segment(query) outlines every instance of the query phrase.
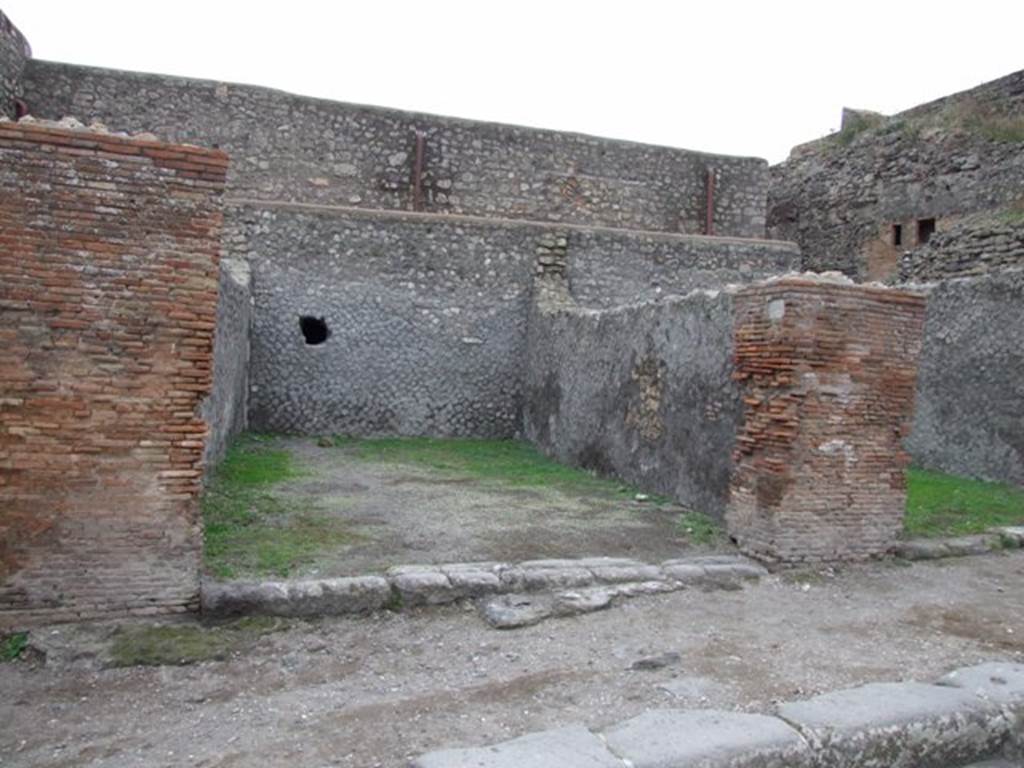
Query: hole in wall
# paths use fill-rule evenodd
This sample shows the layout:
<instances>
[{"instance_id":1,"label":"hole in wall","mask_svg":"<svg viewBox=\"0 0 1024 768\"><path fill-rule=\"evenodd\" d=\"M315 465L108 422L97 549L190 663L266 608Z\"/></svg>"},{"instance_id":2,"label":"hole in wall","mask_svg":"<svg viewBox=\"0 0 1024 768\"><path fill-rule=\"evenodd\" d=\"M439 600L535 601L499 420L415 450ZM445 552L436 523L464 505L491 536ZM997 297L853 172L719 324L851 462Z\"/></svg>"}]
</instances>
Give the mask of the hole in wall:
<instances>
[{"instance_id":1,"label":"hole in wall","mask_svg":"<svg viewBox=\"0 0 1024 768\"><path fill-rule=\"evenodd\" d=\"M305 316L299 316L299 325L305 341L306 345L319 345L324 343L330 336L330 331L323 317Z\"/></svg>"},{"instance_id":2,"label":"hole in wall","mask_svg":"<svg viewBox=\"0 0 1024 768\"><path fill-rule=\"evenodd\" d=\"M892 224L892 242L893 246L902 246L902 224Z\"/></svg>"},{"instance_id":3,"label":"hole in wall","mask_svg":"<svg viewBox=\"0 0 1024 768\"><path fill-rule=\"evenodd\" d=\"M935 232L936 224L936 220L932 218L918 220L917 225L917 241L919 245L927 244L931 236Z\"/></svg>"}]
</instances>

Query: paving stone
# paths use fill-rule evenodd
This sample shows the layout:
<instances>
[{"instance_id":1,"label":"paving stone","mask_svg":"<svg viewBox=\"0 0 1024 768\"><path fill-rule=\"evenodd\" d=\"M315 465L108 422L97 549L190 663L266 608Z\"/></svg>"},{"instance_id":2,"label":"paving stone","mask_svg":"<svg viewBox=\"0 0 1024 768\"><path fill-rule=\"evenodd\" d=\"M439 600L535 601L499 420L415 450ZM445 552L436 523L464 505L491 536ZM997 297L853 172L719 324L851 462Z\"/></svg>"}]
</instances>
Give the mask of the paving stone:
<instances>
[{"instance_id":1,"label":"paving stone","mask_svg":"<svg viewBox=\"0 0 1024 768\"><path fill-rule=\"evenodd\" d=\"M527 595L523 594L509 594L490 599L482 603L480 608L483 618L493 627L500 629L512 629L534 625L553 615L553 596L544 594Z\"/></svg>"},{"instance_id":2,"label":"paving stone","mask_svg":"<svg viewBox=\"0 0 1024 768\"><path fill-rule=\"evenodd\" d=\"M584 568L575 566L569 567L543 567L539 566L525 567L521 565L503 570L500 575L501 581L507 588L519 591L532 591L537 590L587 586L594 582L594 577L590 571Z\"/></svg>"},{"instance_id":3,"label":"paving stone","mask_svg":"<svg viewBox=\"0 0 1024 768\"><path fill-rule=\"evenodd\" d=\"M414 768L623 768L622 763L609 752L602 741L583 727L578 725L530 734L510 741L487 747L443 750L429 753L416 758L411 764Z\"/></svg>"},{"instance_id":4,"label":"paving stone","mask_svg":"<svg viewBox=\"0 0 1024 768\"><path fill-rule=\"evenodd\" d=\"M978 535L944 539L944 543L950 551L951 556L964 556L986 554L1000 547L1000 540L998 534L982 534Z\"/></svg>"},{"instance_id":5,"label":"paving stone","mask_svg":"<svg viewBox=\"0 0 1024 768\"><path fill-rule=\"evenodd\" d=\"M282 612L288 608L288 591L285 583L275 582L203 582L201 589L201 609L204 614L220 616L248 614L290 615Z\"/></svg>"},{"instance_id":6,"label":"paving stone","mask_svg":"<svg viewBox=\"0 0 1024 768\"><path fill-rule=\"evenodd\" d=\"M652 710L609 729L604 735L610 750L635 768L680 768L692 766L704 768L762 768L810 766L810 752L805 742L795 730L778 718L761 715L709 710Z\"/></svg>"},{"instance_id":7,"label":"paving stone","mask_svg":"<svg viewBox=\"0 0 1024 768\"><path fill-rule=\"evenodd\" d=\"M997 533L1001 536L1004 542L1010 541L1019 548L1024 546L1024 526L1011 526L997 529Z\"/></svg>"},{"instance_id":8,"label":"paving stone","mask_svg":"<svg viewBox=\"0 0 1024 768\"><path fill-rule=\"evenodd\" d=\"M591 587L578 590L565 591L556 594L552 606L552 616L565 617L602 610L610 606L615 595L610 590L598 587Z\"/></svg>"},{"instance_id":9,"label":"paving stone","mask_svg":"<svg viewBox=\"0 0 1024 768\"><path fill-rule=\"evenodd\" d=\"M508 588L502 583L497 569L504 566L500 564L494 564L490 566L475 566L471 564L457 564L441 566L441 572L447 576L454 590L459 597L475 597L503 592Z\"/></svg>"},{"instance_id":10,"label":"paving stone","mask_svg":"<svg viewBox=\"0 0 1024 768\"><path fill-rule=\"evenodd\" d=\"M391 584L401 597L404 606L438 605L454 601L459 595L448 577L437 568L424 568L403 567L388 570L388 576Z\"/></svg>"},{"instance_id":11,"label":"paving stone","mask_svg":"<svg viewBox=\"0 0 1024 768\"><path fill-rule=\"evenodd\" d=\"M938 685L955 687L969 692L984 699L1004 704L1019 704L1024 708L1024 665L1006 662L991 662L957 669L936 681Z\"/></svg>"},{"instance_id":12,"label":"paving stone","mask_svg":"<svg viewBox=\"0 0 1024 768\"><path fill-rule=\"evenodd\" d=\"M897 556L908 560L926 560L943 558L952 555L949 548L942 540L930 540L917 539L899 543L894 551Z\"/></svg>"},{"instance_id":13,"label":"paving stone","mask_svg":"<svg viewBox=\"0 0 1024 768\"><path fill-rule=\"evenodd\" d=\"M663 579L639 582L630 582L608 585L607 589L615 596L632 597L650 595L677 591L683 587L678 582Z\"/></svg>"},{"instance_id":14,"label":"paving stone","mask_svg":"<svg viewBox=\"0 0 1024 768\"><path fill-rule=\"evenodd\" d=\"M596 579L606 583L647 581L661 579L664 575L658 566L637 564L635 565L609 565L591 566L589 569Z\"/></svg>"},{"instance_id":15,"label":"paving stone","mask_svg":"<svg viewBox=\"0 0 1024 768\"><path fill-rule=\"evenodd\" d=\"M684 585L698 585L704 582L706 575L703 565L688 563L675 563L670 561L661 564L661 569L667 576Z\"/></svg>"},{"instance_id":16,"label":"paving stone","mask_svg":"<svg viewBox=\"0 0 1024 768\"><path fill-rule=\"evenodd\" d=\"M364 576L360 577L336 578L321 580L322 594L322 603L320 612L326 615L331 615L378 610L384 607L391 597L391 587L387 579L380 576Z\"/></svg>"},{"instance_id":17,"label":"paving stone","mask_svg":"<svg viewBox=\"0 0 1024 768\"><path fill-rule=\"evenodd\" d=\"M780 716L799 729L818 752L819 763L837 768L891 765L893 755L900 755L900 766L942 766L963 764L997 752L1011 728L1010 717L994 704L985 702L967 691L951 687L908 682L904 683L878 683L829 693L804 701L782 704L778 710Z\"/></svg>"}]
</instances>

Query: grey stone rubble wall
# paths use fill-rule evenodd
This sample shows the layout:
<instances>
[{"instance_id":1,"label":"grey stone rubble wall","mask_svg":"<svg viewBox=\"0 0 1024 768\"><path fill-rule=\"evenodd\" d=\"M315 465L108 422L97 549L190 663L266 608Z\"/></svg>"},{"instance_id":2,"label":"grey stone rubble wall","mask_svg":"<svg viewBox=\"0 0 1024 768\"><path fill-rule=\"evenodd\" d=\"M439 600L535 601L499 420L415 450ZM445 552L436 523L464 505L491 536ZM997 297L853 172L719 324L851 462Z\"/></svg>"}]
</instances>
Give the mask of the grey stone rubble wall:
<instances>
[{"instance_id":1,"label":"grey stone rubble wall","mask_svg":"<svg viewBox=\"0 0 1024 768\"><path fill-rule=\"evenodd\" d=\"M804 254L804 269L841 271L852 277L867 277L864 249L887 223L970 213L1004 206L1021 199L1024 188L1024 143L1000 136L997 121L1009 115L1024 120L1024 98L1019 98L1024 71L995 82L991 101L1000 107L995 116L935 109L911 110L857 134L845 143L838 137L829 137L771 169L768 236L798 242ZM970 105L970 93L960 95L952 105Z\"/></svg>"},{"instance_id":2,"label":"grey stone rubble wall","mask_svg":"<svg viewBox=\"0 0 1024 768\"><path fill-rule=\"evenodd\" d=\"M441 605L464 599L518 593L573 590L577 599L576 614L589 609L577 600L584 595L599 597L598 590L605 590L603 605L590 605L590 610L607 606L614 597L628 597L691 587L735 589L745 581L758 579L767 572L760 565L736 555L710 555L668 560L656 566L625 558L591 558L525 561L518 563L483 562L396 566L384 574L281 582L203 582L201 596L203 613L215 616L258 614L289 616L321 616L363 612L390 608ZM497 622L498 627L522 626L536 621ZM534 618L538 621L558 613L551 605L547 613ZM565 606L572 597L563 592L560 596Z\"/></svg>"},{"instance_id":3,"label":"grey stone rubble wall","mask_svg":"<svg viewBox=\"0 0 1024 768\"><path fill-rule=\"evenodd\" d=\"M935 285L928 296L924 343L920 361L913 427L906 445L916 465L948 473L1024 485L1024 379L1020 375L1024 368L1024 271L1016 270L976 278L949 280Z\"/></svg>"},{"instance_id":4,"label":"grey stone rubble wall","mask_svg":"<svg viewBox=\"0 0 1024 768\"><path fill-rule=\"evenodd\" d=\"M210 430L206 441L204 463L208 470L223 457L230 439L245 429L247 421L248 380L250 349L250 326L252 314L252 299L250 287L250 272L248 262L236 259L222 259L220 265L216 328L214 341L213 384L211 392L203 406L203 416Z\"/></svg>"},{"instance_id":5,"label":"grey stone rubble wall","mask_svg":"<svg viewBox=\"0 0 1024 768\"><path fill-rule=\"evenodd\" d=\"M687 506L720 518L724 514L732 466L731 454L743 412L738 388L731 377L733 369L733 297L730 292L700 293L607 310L581 309L568 299L560 304L552 297L541 297L530 318L524 423L526 437L546 453L566 463L616 475L648 491L667 495Z\"/></svg>"},{"instance_id":6,"label":"grey stone rubble wall","mask_svg":"<svg viewBox=\"0 0 1024 768\"><path fill-rule=\"evenodd\" d=\"M935 233L925 246L907 252L900 263L900 280L918 282L935 281L957 277L977 276L1006 269L1024 269L1024 211L1014 213L1007 212L1000 215L967 217L947 230Z\"/></svg>"},{"instance_id":7,"label":"grey stone rubble wall","mask_svg":"<svg viewBox=\"0 0 1024 768\"><path fill-rule=\"evenodd\" d=\"M329 433L509 437L521 432L528 314L538 247L552 238L564 238L569 268L586 281L588 295L604 302L624 292L653 293L660 285L711 287L774 273L780 263L794 263L798 253L791 244L695 237L464 217L252 202L228 207L224 245L230 257L246 259L252 267L254 300L249 421L255 429L311 434ZM332 333L326 344L306 346L298 324L300 314L325 319ZM619 262L630 257L636 263L628 287L618 283ZM679 275L683 262L693 269L688 275Z\"/></svg>"},{"instance_id":8,"label":"grey stone rubble wall","mask_svg":"<svg viewBox=\"0 0 1024 768\"><path fill-rule=\"evenodd\" d=\"M1024 664L988 663L958 669L933 684L911 682L871 684L824 694L808 700L783 703L770 715L712 710L653 710L595 733L578 724L531 734L499 744L474 748L448 749L422 755L411 763L414 768L618 768L664 768L668 766L700 766L704 768L855 768L902 765L920 768L946 768L1003 756L1019 761L1024 743Z\"/></svg>"},{"instance_id":9,"label":"grey stone rubble wall","mask_svg":"<svg viewBox=\"0 0 1024 768\"><path fill-rule=\"evenodd\" d=\"M218 147L232 156L227 196L390 209L411 209L416 130L425 134L423 210L430 211L688 233L704 232L706 169L715 169L714 234L744 237L764 237L768 173L764 160L722 156L538 129L486 123L320 100L259 87L84 67L33 60L25 70L25 97L34 115L57 118L71 114L86 122L97 119L117 130L150 130L169 140Z\"/></svg>"},{"instance_id":10,"label":"grey stone rubble wall","mask_svg":"<svg viewBox=\"0 0 1024 768\"><path fill-rule=\"evenodd\" d=\"M974 109L980 108L989 113L1012 115L1024 115L1024 69L966 90L945 96L898 113L898 117L915 118L938 114L962 105Z\"/></svg>"},{"instance_id":11,"label":"grey stone rubble wall","mask_svg":"<svg viewBox=\"0 0 1024 768\"><path fill-rule=\"evenodd\" d=\"M22 74L31 53L28 43L21 33L4 13L0 10L0 116L15 117L15 99L22 97L23 85Z\"/></svg>"},{"instance_id":12,"label":"grey stone rubble wall","mask_svg":"<svg viewBox=\"0 0 1024 768\"><path fill-rule=\"evenodd\" d=\"M606 308L658 299L671 295L684 295L694 290L749 282L766 277L798 271L801 259L799 247L787 242L695 237L685 241L670 236L642 235L626 238L617 233L581 232L572 234L566 273L572 295L579 304L587 307Z\"/></svg>"}]
</instances>

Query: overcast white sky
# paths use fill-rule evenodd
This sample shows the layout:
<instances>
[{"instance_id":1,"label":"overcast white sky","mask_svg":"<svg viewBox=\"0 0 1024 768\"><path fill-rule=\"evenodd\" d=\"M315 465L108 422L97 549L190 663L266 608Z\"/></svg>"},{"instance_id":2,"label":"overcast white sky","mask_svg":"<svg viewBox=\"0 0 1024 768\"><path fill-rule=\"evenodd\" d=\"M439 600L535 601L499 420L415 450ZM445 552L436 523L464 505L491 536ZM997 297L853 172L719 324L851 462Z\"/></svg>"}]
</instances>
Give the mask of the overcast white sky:
<instances>
[{"instance_id":1,"label":"overcast white sky","mask_svg":"<svg viewBox=\"0 0 1024 768\"><path fill-rule=\"evenodd\" d=\"M1024 1L928 2L858 0L805 2L704 0L700 2L512 0L507 2L291 0L277 3L174 0L162 3L114 0L0 0L0 6L27 36L37 58L257 84L332 99L580 132L709 151L783 159L791 146L837 129L842 105L893 112L1024 68Z\"/></svg>"}]
</instances>

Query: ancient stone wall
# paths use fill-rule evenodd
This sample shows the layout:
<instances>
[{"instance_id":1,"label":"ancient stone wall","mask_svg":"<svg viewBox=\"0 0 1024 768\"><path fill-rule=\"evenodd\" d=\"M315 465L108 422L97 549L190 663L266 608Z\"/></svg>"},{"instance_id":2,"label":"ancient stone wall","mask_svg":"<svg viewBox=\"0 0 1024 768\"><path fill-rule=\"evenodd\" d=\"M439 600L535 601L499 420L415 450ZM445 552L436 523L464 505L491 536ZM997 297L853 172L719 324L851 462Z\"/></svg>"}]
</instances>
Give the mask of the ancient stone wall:
<instances>
[{"instance_id":1,"label":"ancient stone wall","mask_svg":"<svg viewBox=\"0 0 1024 768\"><path fill-rule=\"evenodd\" d=\"M151 613L185 610L197 601L200 546L196 499L201 479L205 426L197 411L210 386L226 156L222 153L85 131L72 131L23 123L0 123L0 482L4 508L0 521L0 625L6 617L60 619L115 613Z\"/></svg>"},{"instance_id":2,"label":"ancient stone wall","mask_svg":"<svg viewBox=\"0 0 1024 768\"><path fill-rule=\"evenodd\" d=\"M28 43L24 37L0 9L0 116L16 117L15 100L22 96L22 76L25 65L31 53Z\"/></svg>"},{"instance_id":3,"label":"ancient stone wall","mask_svg":"<svg viewBox=\"0 0 1024 768\"><path fill-rule=\"evenodd\" d=\"M927 244L932 233L947 228L947 218L1014 205L1024 198L1024 70L976 89L875 123L860 121L835 135L797 149L786 162L773 167L769 205L769 236L797 242L804 252L804 269L838 270L858 279L890 279L897 275L903 254Z\"/></svg>"},{"instance_id":4,"label":"ancient stone wall","mask_svg":"<svg viewBox=\"0 0 1024 768\"><path fill-rule=\"evenodd\" d=\"M924 316L924 297L890 289L859 287L803 278L789 278L743 289L736 294L735 377L740 382L744 410L736 447L727 525L742 550L759 557L792 561L855 559L883 553L894 544L902 528L907 457L901 442L909 431Z\"/></svg>"},{"instance_id":5,"label":"ancient stone wall","mask_svg":"<svg viewBox=\"0 0 1024 768\"><path fill-rule=\"evenodd\" d=\"M588 299L605 302L622 297L742 281L774 273L780 264L794 264L799 257L793 245L672 235L650 236L634 232L453 216L374 212L295 205L235 205L228 211L227 249L252 265L254 304L249 423L256 429L305 433L513 436L520 432L528 309L538 248L561 241L560 249ZM313 326L323 320L329 335L322 343L308 344L301 325L303 316Z\"/></svg>"},{"instance_id":6,"label":"ancient stone wall","mask_svg":"<svg viewBox=\"0 0 1024 768\"><path fill-rule=\"evenodd\" d=\"M921 358L913 429L906 445L917 465L949 473L1024 485L1024 363L1024 271L1007 271L978 278L947 280L933 287L928 297L924 344Z\"/></svg>"},{"instance_id":7,"label":"ancient stone wall","mask_svg":"<svg viewBox=\"0 0 1024 768\"><path fill-rule=\"evenodd\" d=\"M203 405L202 414L210 429L205 448L205 466L207 471L222 458L231 438L243 431L247 424L248 380L251 338L252 302L249 264L243 260L223 258L220 264L219 286L214 347L213 385L209 396Z\"/></svg>"},{"instance_id":8,"label":"ancient stone wall","mask_svg":"<svg viewBox=\"0 0 1024 768\"><path fill-rule=\"evenodd\" d=\"M764 237L768 171L763 160L714 155L516 126L499 125L313 99L257 87L91 68L32 60L25 70L25 98L33 114L54 119L70 114L88 123L96 118L114 129L154 131L173 140L223 148L233 157L228 186L229 197L406 210L416 207L412 181L417 161L417 132L423 134L420 207L425 211L687 233L705 233L707 170L714 169L713 226L716 236Z\"/></svg>"},{"instance_id":9,"label":"ancient stone wall","mask_svg":"<svg viewBox=\"0 0 1024 768\"><path fill-rule=\"evenodd\" d=\"M650 492L667 495L695 509L721 518L728 495L732 450L741 413L738 389L732 380L733 334L732 295L728 292L696 292L686 296L604 310L581 309L566 293L561 299L542 288L530 319L524 423L526 437L545 452L563 462L618 476Z\"/></svg>"},{"instance_id":10,"label":"ancient stone wall","mask_svg":"<svg viewBox=\"0 0 1024 768\"><path fill-rule=\"evenodd\" d=\"M900 280L906 282L930 282L951 278L984 275L1007 269L1024 269L1024 210L1007 210L968 216L950 223L946 230L935 233L926 245L906 253L900 261Z\"/></svg>"}]
</instances>

